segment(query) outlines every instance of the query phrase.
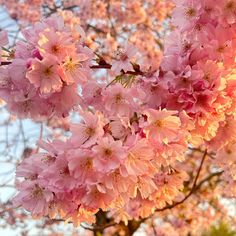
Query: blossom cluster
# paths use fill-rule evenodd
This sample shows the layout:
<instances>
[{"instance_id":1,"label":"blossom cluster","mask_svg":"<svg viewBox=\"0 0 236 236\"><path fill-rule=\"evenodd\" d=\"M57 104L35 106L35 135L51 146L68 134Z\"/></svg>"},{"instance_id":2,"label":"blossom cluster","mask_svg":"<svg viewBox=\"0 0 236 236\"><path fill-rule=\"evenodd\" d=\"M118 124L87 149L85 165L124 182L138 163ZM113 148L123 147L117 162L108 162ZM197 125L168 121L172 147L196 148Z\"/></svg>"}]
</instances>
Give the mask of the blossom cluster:
<instances>
[{"instance_id":1,"label":"blossom cluster","mask_svg":"<svg viewBox=\"0 0 236 236\"><path fill-rule=\"evenodd\" d=\"M67 15L71 21L78 21L86 31L86 41L89 45L91 49L97 53L103 55L107 58L112 58L113 54L112 52L117 49L118 43L122 40L128 40L134 44L142 53L142 60L149 63L153 66L158 67L162 55L163 41L164 36L168 30L167 23L169 21L173 6L172 1L152 0L138 0L134 1L112 0L100 0L96 1L88 0L68 0L64 1L48 0L0 0L0 3L7 12L9 16L21 29L33 23L37 22L42 18L47 17L56 12L62 14Z\"/></svg>"},{"instance_id":2,"label":"blossom cluster","mask_svg":"<svg viewBox=\"0 0 236 236\"><path fill-rule=\"evenodd\" d=\"M167 92L161 101L167 109L172 109L180 111L184 110L194 120L194 128L191 132L193 144L202 144L210 150L217 153L217 161L213 163L222 167L228 173L227 169L220 162L232 163L226 152L233 153L233 146L236 137L235 105L235 44L236 2L232 0L218 0L216 1L175 1L176 7L173 13L173 17L172 21L176 28L166 40L164 57L161 63L159 77L157 83L157 87ZM234 168L230 163L231 175L231 180L235 179Z\"/></svg>"},{"instance_id":3,"label":"blossom cluster","mask_svg":"<svg viewBox=\"0 0 236 236\"><path fill-rule=\"evenodd\" d=\"M83 41L84 32L79 25L67 23L61 16L54 16L36 24L33 28L26 29L22 31L25 41L19 41L13 50L8 52L5 56L6 63L11 59L11 63L5 67L1 67L0 75L1 75L0 91L1 97L5 100L10 111L20 117L28 117L34 119L48 118L53 116L66 117L71 109L80 103L80 98L77 92L78 86L87 82L90 78L90 65L93 54L90 49L84 46Z\"/></svg>"},{"instance_id":4,"label":"blossom cluster","mask_svg":"<svg viewBox=\"0 0 236 236\"><path fill-rule=\"evenodd\" d=\"M233 17L236 5L234 1L218 0L220 1L176 1L176 7L173 14L173 22L177 29L166 39L165 55L160 66L161 70L161 76L159 76L159 83L162 88L162 84L167 85L169 93L166 98L162 101L167 109L185 110L195 121L195 134L202 139L210 141L210 145L215 151L221 147L220 140L223 146L229 138L235 138L225 134L225 139L219 135L226 121L231 120L235 112L235 98L231 90L234 83L235 37L235 30ZM231 22L227 17L232 15Z\"/></svg>"},{"instance_id":5,"label":"blossom cluster","mask_svg":"<svg viewBox=\"0 0 236 236\"><path fill-rule=\"evenodd\" d=\"M172 19L175 29L166 40L165 45L164 56L158 70L147 67L146 63L139 65L134 61L136 50L132 47L126 46L111 63L111 78L95 80L90 79L92 53L81 42L82 31L65 25L61 17L54 16L24 32L27 42L19 42L16 47L13 62L1 70L3 97L11 110L24 117L49 117L53 115L65 117L74 105L79 105L78 111L82 122L70 125L71 137L64 142L57 140L47 143L40 140L39 145L45 152L34 154L22 162L17 170L17 176L25 178L17 183L19 194L14 198L15 205L21 205L35 216L49 215L53 217L59 216L76 224L81 221L94 222L94 214L101 209L109 212L117 221L149 216L157 208L161 208L181 197L181 192L188 177L181 165L189 145L201 145L217 152L215 164L223 168L228 181L235 181L235 160L234 155L236 135L235 107L235 55L236 3L232 0L207 1L203 0L175 0L176 6ZM101 67L108 64L102 61ZM79 96L77 90L79 84L80 90Z\"/></svg>"},{"instance_id":6,"label":"blossom cluster","mask_svg":"<svg viewBox=\"0 0 236 236\"><path fill-rule=\"evenodd\" d=\"M97 106L103 107L103 112L80 111L80 115L82 119L81 123L71 124L71 130L72 136L66 142L56 141L49 143L39 142L39 146L47 152L33 155L25 160L17 169L17 176L26 178L19 186L20 193L15 199L16 204L22 204L24 208L36 215L40 216L49 214L53 215L59 213L63 218L72 220L76 223L82 221L92 222L92 216L100 209L105 210L112 210L118 220L121 218L125 220L141 216L145 217L152 213L156 206L164 206L166 202L171 202L179 193L183 186L183 181L187 179L187 174L176 166L176 159L181 160L187 147L188 133L185 129L184 124L175 111L159 110L148 109L141 111L137 103L137 92L123 87L119 83L102 90L100 101L103 105L99 104L99 98L95 97ZM137 208L141 200L143 209ZM38 208L34 207L37 200Z\"/></svg>"}]
</instances>

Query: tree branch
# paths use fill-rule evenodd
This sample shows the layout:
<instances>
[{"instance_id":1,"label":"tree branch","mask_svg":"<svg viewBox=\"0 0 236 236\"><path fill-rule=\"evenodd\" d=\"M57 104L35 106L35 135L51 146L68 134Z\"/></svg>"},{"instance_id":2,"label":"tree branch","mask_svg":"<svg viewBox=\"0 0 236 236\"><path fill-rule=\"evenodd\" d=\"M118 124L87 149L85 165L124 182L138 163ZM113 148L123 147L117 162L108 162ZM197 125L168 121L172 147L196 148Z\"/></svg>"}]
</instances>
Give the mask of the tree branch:
<instances>
[{"instance_id":1,"label":"tree branch","mask_svg":"<svg viewBox=\"0 0 236 236\"><path fill-rule=\"evenodd\" d=\"M208 155L207 150L205 150L199 167L192 187L188 194L184 197L181 201L175 202L174 203L170 205L166 205L165 207L161 208L155 210L155 212L159 212L164 211L168 209L171 209L183 203L194 193L206 182L210 181L213 177L218 176L219 176L224 172L222 171L213 173L209 175L203 179L197 184L198 179L204 162L207 155ZM154 215L152 214L151 216L141 219L142 224L145 221Z\"/></svg>"},{"instance_id":2,"label":"tree branch","mask_svg":"<svg viewBox=\"0 0 236 236\"><path fill-rule=\"evenodd\" d=\"M108 223L104 225L98 226L100 225L95 225L91 227L90 226L86 226L81 224L81 227L87 230L94 231L92 232L97 231L101 231L109 227L114 226L118 223L113 222L109 222L111 223Z\"/></svg>"},{"instance_id":3,"label":"tree branch","mask_svg":"<svg viewBox=\"0 0 236 236\"><path fill-rule=\"evenodd\" d=\"M200 166L199 167L192 187L188 194L180 201L174 203L170 205L166 205L165 207L158 209L156 209L156 213L157 212L163 211L167 209L171 209L180 204L181 204L187 200L196 190L197 189L200 187L197 183L200 173L202 169L203 164L207 155L207 151L206 149L201 160Z\"/></svg>"}]
</instances>

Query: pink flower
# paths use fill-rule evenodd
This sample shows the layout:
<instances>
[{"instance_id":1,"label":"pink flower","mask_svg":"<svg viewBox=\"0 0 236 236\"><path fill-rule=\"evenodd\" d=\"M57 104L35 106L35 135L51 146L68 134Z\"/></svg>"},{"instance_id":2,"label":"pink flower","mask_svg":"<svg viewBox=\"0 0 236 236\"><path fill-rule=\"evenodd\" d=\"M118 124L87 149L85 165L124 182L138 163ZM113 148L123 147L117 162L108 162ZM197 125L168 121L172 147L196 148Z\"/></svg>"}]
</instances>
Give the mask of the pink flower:
<instances>
[{"instance_id":1,"label":"pink flower","mask_svg":"<svg viewBox=\"0 0 236 236\"><path fill-rule=\"evenodd\" d=\"M169 84L171 92L172 91L177 91L182 90L191 91L192 85L197 78L201 76L196 73L193 73L196 71L192 71L191 67L189 66L183 69L183 70L179 75L174 78L172 77L167 83ZM167 79L166 77L165 80Z\"/></svg>"},{"instance_id":2,"label":"pink flower","mask_svg":"<svg viewBox=\"0 0 236 236\"><path fill-rule=\"evenodd\" d=\"M138 189L140 193L142 198L145 199L149 197L157 188L152 178L146 175L144 176L142 176L138 177L138 179L136 185L132 186L134 187L133 192L133 196L136 197L137 195L137 191Z\"/></svg>"},{"instance_id":3,"label":"pink flower","mask_svg":"<svg viewBox=\"0 0 236 236\"><path fill-rule=\"evenodd\" d=\"M129 147L127 147L127 151L128 153L127 157L124 162L124 166L128 174L136 176L145 174L149 173L151 175L153 170L153 166L150 162L154 157L155 156L154 151L150 145L145 141L147 140L142 139L141 141L135 142Z\"/></svg>"},{"instance_id":4,"label":"pink flower","mask_svg":"<svg viewBox=\"0 0 236 236\"><path fill-rule=\"evenodd\" d=\"M10 76L12 81L17 88L20 89L27 89L27 90L32 86L31 88L33 88L33 86L31 85L26 77L27 67L27 63L25 60L16 58L16 59L13 60L12 65L11 63L8 67L8 72Z\"/></svg>"},{"instance_id":5,"label":"pink flower","mask_svg":"<svg viewBox=\"0 0 236 236\"><path fill-rule=\"evenodd\" d=\"M159 145L155 145L157 153L156 159L158 167L159 166L163 166L172 165L177 161L184 161L185 159L185 153L188 147L188 142L190 138L190 135L187 135L187 134L184 129L183 129L176 139L167 143L164 142Z\"/></svg>"},{"instance_id":6,"label":"pink flower","mask_svg":"<svg viewBox=\"0 0 236 236\"><path fill-rule=\"evenodd\" d=\"M236 140L236 122L233 116L226 116L226 119L223 121L219 123L219 125L218 129L214 138L210 140L210 141L208 144L210 148L210 149L215 151L220 149L226 145L234 140Z\"/></svg>"},{"instance_id":7,"label":"pink flower","mask_svg":"<svg viewBox=\"0 0 236 236\"><path fill-rule=\"evenodd\" d=\"M178 135L179 130L181 125L180 119L176 116L177 112L175 111L169 111L165 109L161 110L157 110L149 109L144 112L144 113L147 117L147 121L143 123L144 131L147 136L147 138L151 140L153 143L157 142L161 143L162 142L166 142L174 140Z\"/></svg>"},{"instance_id":8,"label":"pink flower","mask_svg":"<svg viewBox=\"0 0 236 236\"><path fill-rule=\"evenodd\" d=\"M212 38L211 42L208 44L206 44L207 52L208 50L208 55L209 59L219 61L223 59L226 63L227 61L228 60L232 60L230 61L234 62L234 57L232 54L232 47L230 39L232 38L233 34L233 33L230 28L226 28L221 26L217 26L212 33L213 35L211 36Z\"/></svg>"},{"instance_id":9,"label":"pink flower","mask_svg":"<svg viewBox=\"0 0 236 236\"><path fill-rule=\"evenodd\" d=\"M54 140L51 142L47 141L49 142L42 141L44 140L39 140L37 143L37 144L41 149L46 150L48 154L46 155L50 155L50 156L55 159L59 154L63 154L66 149L66 147L65 143L60 140Z\"/></svg>"},{"instance_id":10,"label":"pink flower","mask_svg":"<svg viewBox=\"0 0 236 236\"><path fill-rule=\"evenodd\" d=\"M10 93L8 92L4 98L7 102L8 108L13 114L17 114L18 116L23 118L28 117L33 118L31 119L39 120L46 117L50 116L52 114L52 110L49 105L45 100L39 98L37 93L35 90L31 89L31 91L24 91L20 90L18 91L14 91Z\"/></svg>"},{"instance_id":11,"label":"pink flower","mask_svg":"<svg viewBox=\"0 0 236 236\"><path fill-rule=\"evenodd\" d=\"M15 49L15 54L14 52L15 58L18 58L26 60L32 57L33 53L35 55L36 52L39 52L37 48L36 50L35 47L32 43L30 46L27 42L18 41L16 44ZM38 57L37 57L39 59L43 59Z\"/></svg>"},{"instance_id":12,"label":"pink flower","mask_svg":"<svg viewBox=\"0 0 236 236\"><path fill-rule=\"evenodd\" d=\"M99 191L97 185L90 185L87 193L82 199L82 203L86 208L90 210L94 210L100 208L105 211L109 208L108 207L112 202L115 196L113 191L110 190L108 191L103 192Z\"/></svg>"},{"instance_id":13,"label":"pink flower","mask_svg":"<svg viewBox=\"0 0 236 236\"><path fill-rule=\"evenodd\" d=\"M46 94L60 91L62 88L63 83L59 75L59 70L60 68L55 59L55 57L47 55L49 56L45 57L41 62L37 59L33 60L31 67L31 70L27 72L26 76L29 80L36 88L40 88L40 92Z\"/></svg>"},{"instance_id":14,"label":"pink flower","mask_svg":"<svg viewBox=\"0 0 236 236\"><path fill-rule=\"evenodd\" d=\"M65 59L65 57L71 53L73 53L76 49L72 42L72 39L68 33L55 31L53 29L47 28L42 32L40 33L40 37L38 43L40 47L40 51L43 57L47 55L44 54L50 54L54 56L58 59L58 63Z\"/></svg>"},{"instance_id":15,"label":"pink flower","mask_svg":"<svg viewBox=\"0 0 236 236\"><path fill-rule=\"evenodd\" d=\"M124 148L122 146L122 142L120 141L114 141L114 139L110 136L98 140L97 145L95 145L92 149L94 152L95 157L94 160L94 166L98 171L105 172L105 173L115 169L118 168L123 159L126 157L126 153Z\"/></svg>"},{"instance_id":16,"label":"pink flower","mask_svg":"<svg viewBox=\"0 0 236 236\"><path fill-rule=\"evenodd\" d=\"M112 66L111 70L118 74L123 70L126 72L127 71L131 71L133 68L131 62L132 58L133 59L137 52L137 49L132 45L128 43L127 43L124 48L125 49L119 49L117 52L116 61L115 59L112 63Z\"/></svg>"},{"instance_id":17,"label":"pink flower","mask_svg":"<svg viewBox=\"0 0 236 236\"><path fill-rule=\"evenodd\" d=\"M103 109L102 105L102 90L104 86L103 84L100 84L94 81L89 81L82 85L82 94L84 101L86 104L94 107L97 109Z\"/></svg>"},{"instance_id":18,"label":"pink flower","mask_svg":"<svg viewBox=\"0 0 236 236\"><path fill-rule=\"evenodd\" d=\"M78 93L78 86L90 79L90 67L91 61L94 55L90 49L84 46L84 43L80 36L84 37L81 27L77 27L78 21L65 20L60 16L54 15L40 22L35 24L27 30L23 30L22 34L25 38L24 42L19 41L14 49L14 59L12 54L8 59L11 64L4 67L8 72L9 77L1 81L1 96L7 103L8 107L13 113L23 117L28 117L36 119L42 119L49 118L53 115L59 117L66 117L74 107L80 105L82 109L85 107Z\"/></svg>"},{"instance_id":19,"label":"pink flower","mask_svg":"<svg viewBox=\"0 0 236 236\"><path fill-rule=\"evenodd\" d=\"M149 200L154 200L158 205L158 201L165 199L165 201L171 203L173 200L180 192L183 188L183 182L188 180L188 176L186 172L178 170L172 170L172 172L166 172L168 171L157 173L154 179L154 182L157 188L157 189L152 195Z\"/></svg>"},{"instance_id":20,"label":"pink flower","mask_svg":"<svg viewBox=\"0 0 236 236\"><path fill-rule=\"evenodd\" d=\"M209 60L205 61L205 60L203 61L198 61L196 65L193 68L198 75L199 75L198 79L201 79L205 85L205 87L213 90L220 89L222 89L224 85L224 82L222 78L220 77L222 72L216 62Z\"/></svg>"},{"instance_id":21,"label":"pink flower","mask_svg":"<svg viewBox=\"0 0 236 236\"><path fill-rule=\"evenodd\" d=\"M71 173L76 180L77 180L78 184L89 184L98 182L99 175L97 171L95 170L94 161L94 154L92 151L85 149L78 149L74 150L71 150L67 155L68 164L70 173Z\"/></svg>"},{"instance_id":22,"label":"pink flower","mask_svg":"<svg viewBox=\"0 0 236 236\"><path fill-rule=\"evenodd\" d=\"M232 142L226 145L219 150L218 151L216 157L216 162L221 166L225 168L230 167L230 165L235 164L236 162L236 154L235 156L236 148L236 143Z\"/></svg>"},{"instance_id":23,"label":"pink flower","mask_svg":"<svg viewBox=\"0 0 236 236\"><path fill-rule=\"evenodd\" d=\"M9 74L9 72L6 68L2 67L0 67L0 92L3 93L4 93L5 90L8 94L10 89L10 88L14 86L13 85L11 78Z\"/></svg>"},{"instance_id":24,"label":"pink flower","mask_svg":"<svg viewBox=\"0 0 236 236\"><path fill-rule=\"evenodd\" d=\"M121 119L121 118L114 117L113 119L113 116L111 121L107 126L108 132L110 132L110 133L114 139L124 140L126 138L131 134L133 130L131 129L133 128L130 124L130 119L126 117Z\"/></svg>"},{"instance_id":25,"label":"pink flower","mask_svg":"<svg viewBox=\"0 0 236 236\"><path fill-rule=\"evenodd\" d=\"M52 164L43 171L40 175L41 182L50 190L56 193L57 192L63 192L72 190L78 186L79 185L77 180L70 174L69 166L68 162L65 157L66 154L58 156L53 164Z\"/></svg>"},{"instance_id":26,"label":"pink flower","mask_svg":"<svg viewBox=\"0 0 236 236\"><path fill-rule=\"evenodd\" d=\"M46 154L34 154L28 158L24 159L18 167L17 166L16 172L16 176L19 177L24 177L25 179L34 180L38 179L39 176L43 170L46 166L41 160L45 158L46 158Z\"/></svg>"},{"instance_id":27,"label":"pink flower","mask_svg":"<svg viewBox=\"0 0 236 236\"><path fill-rule=\"evenodd\" d=\"M71 84L73 85L63 86L61 91L60 92L56 92L50 97L46 100L48 104L52 107L53 113L55 116L60 118L60 117L64 118L68 116L70 111L79 104L81 104L83 105L80 97L78 94L78 88L77 84Z\"/></svg>"},{"instance_id":28,"label":"pink flower","mask_svg":"<svg viewBox=\"0 0 236 236\"><path fill-rule=\"evenodd\" d=\"M110 115L116 115L118 114L122 116L127 116L127 117L131 116L135 106L132 95L131 94L131 90L127 88L125 88L120 84L116 83L118 84L112 85L103 90L102 95L103 95L104 105L107 111Z\"/></svg>"},{"instance_id":29,"label":"pink flower","mask_svg":"<svg viewBox=\"0 0 236 236\"><path fill-rule=\"evenodd\" d=\"M69 192L60 192L56 193L53 200L50 204L49 214L48 212L48 214L50 218L55 218L59 215L60 215L62 219L67 220L70 218L72 221L72 217L73 217L75 213L77 216L78 212L78 209L80 204L77 200L77 198L81 198L85 193L85 191L86 190L77 188ZM78 220L75 216L73 219L75 225Z\"/></svg>"},{"instance_id":30,"label":"pink flower","mask_svg":"<svg viewBox=\"0 0 236 236\"><path fill-rule=\"evenodd\" d=\"M46 25L45 26L51 28L56 31L63 31L61 30L65 29L65 23L63 17L57 14L53 14L52 16L46 19L44 19L46 20L42 23Z\"/></svg>"},{"instance_id":31,"label":"pink flower","mask_svg":"<svg viewBox=\"0 0 236 236\"><path fill-rule=\"evenodd\" d=\"M105 187L109 190L117 191L120 193L125 193L129 192L129 187L135 183L136 181L136 179L128 176L122 176L121 172L120 174L120 169L117 169L105 176L104 175L104 179L103 179Z\"/></svg>"},{"instance_id":32,"label":"pink flower","mask_svg":"<svg viewBox=\"0 0 236 236\"><path fill-rule=\"evenodd\" d=\"M224 2L224 5L221 6L221 10L223 17L229 25L230 24L234 24L236 21L236 2L233 0L227 0L222 2Z\"/></svg>"},{"instance_id":33,"label":"pink flower","mask_svg":"<svg viewBox=\"0 0 236 236\"><path fill-rule=\"evenodd\" d=\"M50 202L53 200L53 193L49 191L45 188L39 185L37 182L33 181L26 181L22 183L21 183L19 187L20 192L18 194L13 200L13 204L16 206L22 205L26 210L32 213L32 215L36 216L41 217L48 214Z\"/></svg>"},{"instance_id":34,"label":"pink flower","mask_svg":"<svg viewBox=\"0 0 236 236\"><path fill-rule=\"evenodd\" d=\"M235 0L173 0L176 4L172 20L176 27L165 42L163 59L160 63L159 49L154 45L155 37L150 37L149 31L159 29L162 20L156 25L146 22L150 29L139 28L129 39L138 46L143 55L140 65L135 65L136 49L127 43L124 50L119 51L116 58L112 58L112 74L100 72L92 74L91 62L94 58L94 53L83 45L88 45L96 51L98 67L111 67L107 64L111 59L109 52L99 43L105 40L110 49L116 48L116 42L109 33L103 38L98 37L94 43L94 35L89 33L88 40L77 24L81 19L65 12L60 13L63 17L53 16L23 32L26 41L17 45L12 63L1 70L0 92L9 109L20 117L30 117L34 119L49 119L68 116L73 107L79 109L80 123L71 125L71 137L64 142L38 143L47 153L36 154L24 160L17 170L17 176L23 181L19 185L20 192L15 201L37 215L50 214L75 223L82 221L94 222L94 216L99 210L112 211L113 216L117 216L116 221L122 220L126 221L150 216L157 208L162 208L184 199L184 180L190 181L191 173L199 163L199 158L184 158L189 155L198 157L198 152L186 152L189 145L216 152L216 158L206 159L203 164L207 168L202 168L199 179L205 179L205 172L215 165L223 169L225 174L220 177L233 187L236 178L236 159L233 154L236 150L236 94L235 90L236 8ZM164 1L149 0L145 6L139 3L127 3L126 7L119 3L111 4L111 11L122 24L121 31L125 29L125 18L129 23L140 22L146 19L145 15L150 13ZM85 17L94 4L85 2L80 7L81 18L86 21ZM140 9L141 14L130 18L129 12L133 9ZM173 220L165 218L176 226L185 227L180 223L175 221L175 208ZM106 16L106 4L99 4L102 15ZM69 2L65 5L70 7L73 1ZM160 14L167 16L167 11ZM190 177L184 172L188 170ZM59 125L56 121L54 127Z\"/></svg>"},{"instance_id":35,"label":"pink flower","mask_svg":"<svg viewBox=\"0 0 236 236\"><path fill-rule=\"evenodd\" d=\"M177 26L182 30L186 30L190 29L199 18L202 11L202 6L200 3L193 0L188 0L190 1L175 1L177 5L173 13L173 23Z\"/></svg>"},{"instance_id":36,"label":"pink flower","mask_svg":"<svg viewBox=\"0 0 236 236\"><path fill-rule=\"evenodd\" d=\"M80 53L70 53L69 55L65 57L63 65L64 73L64 78L63 80L68 84L74 83L76 81L80 81L78 82L84 83L88 80L89 74L89 69L83 66L83 62L89 59L89 58L86 54Z\"/></svg>"},{"instance_id":37,"label":"pink flower","mask_svg":"<svg viewBox=\"0 0 236 236\"><path fill-rule=\"evenodd\" d=\"M144 83L142 86L144 91L148 91L146 93L146 99L145 99L149 107L155 109L159 109L159 108L163 102L165 102L167 99L167 93L165 93L166 89L166 88L163 87L161 83ZM162 96L159 95L162 94Z\"/></svg>"},{"instance_id":38,"label":"pink flower","mask_svg":"<svg viewBox=\"0 0 236 236\"><path fill-rule=\"evenodd\" d=\"M85 123L73 124L72 123L71 128L72 136L70 142L76 147L85 147L85 148L89 147L93 145L102 137L104 133L103 128L102 116L97 113L98 114L93 114L90 112L86 112L82 113L82 115L84 122Z\"/></svg>"}]
</instances>

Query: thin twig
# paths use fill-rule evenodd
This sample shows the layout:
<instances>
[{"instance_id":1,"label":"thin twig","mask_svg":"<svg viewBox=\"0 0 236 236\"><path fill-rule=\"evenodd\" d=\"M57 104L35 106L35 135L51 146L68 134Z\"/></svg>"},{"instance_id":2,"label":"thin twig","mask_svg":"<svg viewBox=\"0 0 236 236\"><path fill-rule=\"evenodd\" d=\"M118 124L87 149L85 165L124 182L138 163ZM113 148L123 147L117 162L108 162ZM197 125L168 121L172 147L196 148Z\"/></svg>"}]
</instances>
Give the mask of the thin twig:
<instances>
[{"instance_id":1,"label":"thin twig","mask_svg":"<svg viewBox=\"0 0 236 236\"><path fill-rule=\"evenodd\" d=\"M95 225L91 227L87 226L85 226L81 224L81 227L87 230L94 231L100 231L105 229L109 227L115 226L117 223L113 222L111 222L104 225L100 225L102 226Z\"/></svg>"},{"instance_id":2,"label":"thin twig","mask_svg":"<svg viewBox=\"0 0 236 236\"><path fill-rule=\"evenodd\" d=\"M178 205L183 203L184 202L195 192L197 187L197 183L200 173L201 172L204 161L207 155L207 151L206 149L201 160L201 162L199 167L192 187L188 194L180 201L174 203L170 205L166 205L166 206L162 208L156 209L156 212L163 211L167 209L171 209ZM198 187L199 189L199 186Z\"/></svg>"},{"instance_id":3,"label":"thin twig","mask_svg":"<svg viewBox=\"0 0 236 236\"><path fill-rule=\"evenodd\" d=\"M43 122L41 122L40 125L40 131L39 140L42 140L43 134ZM37 148L35 152L38 153L39 149L39 146L37 146Z\"/></svg>"}]
</instances>

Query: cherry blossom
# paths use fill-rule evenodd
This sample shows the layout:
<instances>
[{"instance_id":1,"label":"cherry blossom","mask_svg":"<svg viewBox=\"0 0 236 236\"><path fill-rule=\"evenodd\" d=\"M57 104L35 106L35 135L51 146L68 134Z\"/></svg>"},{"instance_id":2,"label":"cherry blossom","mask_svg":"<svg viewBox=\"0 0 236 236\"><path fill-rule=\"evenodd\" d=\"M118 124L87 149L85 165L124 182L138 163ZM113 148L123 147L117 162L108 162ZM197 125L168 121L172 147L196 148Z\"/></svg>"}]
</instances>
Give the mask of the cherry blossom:
<instances>
[{"instance_id":1,"label":"cherry blossom","mask_svg":"<svg viewBox=\"0 0 236 236\"><path fill-rule=\"evenodd\" d=\"M186 224L178 214L190 215L189 210L198 205L198 196L193 193L203 191L203 196L209 197L209 190L201 190L205 180L209 180L209 188L213 177L220 177L227 186L231 195L235 197L236 166L234 157L236 134L235 51L236 47L235 26L236 5L234 1L228 0L207 1L187 0L174 0L175 6L171 21L174 28L165 41L162 59L156 55L156 50L147 43L153 40L149 33L154 25L148 17L149 5L158 7L162 3L151 0L146 3L146 9L139 1L102 3L80 1L78 13L58 12L23 31L25 42L18 42L12 51L6 52L6 57L0 69L0 96L6 103L9 111L21 118L46 121L53 119L67 118L70 128L60 141L52 137L53 141L37 143L44 152L37 150L20 164L16 171L18 192L13 201L16 206L20 205L35 216L44 216L59 217L63 220L72 221L75 225L82 221L95 222L94 215L100 212L108 212L106 216L112 223L142 222L151 217L157 212L168 210L173 211L172 217L159 216L166 222L156 231L161 233L167 228L185 229ZM134 23L135 29L144 26L139 40L128 32L129 40L119 34L124 24L132 34ZM184 202L188 205L193 194L192 205L182 213L179 205ZM106 35L104 40L89 33L91 27L99 34ZM108 30L101 21L106 15L112 30ZM0 38L0 45L7 43L4 32ZM93 14L92 9L100 8L100 14ZM88 25L84 14L93 19ZM113 24L118 19L122 23L115 28ZM135 16L129 9L140 9ZM202 209L196 207L196 215L201 214ZM221 196L228 195L218 188ZM74 7L70 1L66 7ZM88 36L82 29L87 29ZM208 201L209 209L213 209ZM211 218L211 213L205 217ZM153 223L154 231L157 226ZM34 21L31 16L28 20ZM161 42L157 42L161 48Z\"/></svg>"}]
</instances>

